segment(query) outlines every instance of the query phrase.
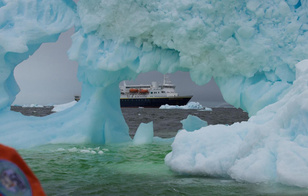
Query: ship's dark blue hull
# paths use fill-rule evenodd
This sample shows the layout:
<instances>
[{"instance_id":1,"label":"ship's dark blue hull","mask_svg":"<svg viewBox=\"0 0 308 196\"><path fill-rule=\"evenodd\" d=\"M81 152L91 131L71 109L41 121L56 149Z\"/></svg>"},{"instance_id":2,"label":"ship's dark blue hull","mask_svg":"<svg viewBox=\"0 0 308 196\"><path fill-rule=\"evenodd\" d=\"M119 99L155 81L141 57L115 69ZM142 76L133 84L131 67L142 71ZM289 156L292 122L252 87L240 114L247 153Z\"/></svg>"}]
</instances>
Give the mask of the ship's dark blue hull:
<instances>
[{"instance_id":1,"label":"ship's dark blue hull","mask_svg":"<svg viewBox=\"0 0 308 196\"><path fill-rule=\"evenodd\" d=\"M193 96L184 96L180 97L175 97L163 98L159 97L155 98L133 98L135 99L129 98L121 98L120 101L121 107L142 107L157 108L161 106L162 105L168 104L169 105L186 105L192 97Z\"/></svg>"}]
</instances>

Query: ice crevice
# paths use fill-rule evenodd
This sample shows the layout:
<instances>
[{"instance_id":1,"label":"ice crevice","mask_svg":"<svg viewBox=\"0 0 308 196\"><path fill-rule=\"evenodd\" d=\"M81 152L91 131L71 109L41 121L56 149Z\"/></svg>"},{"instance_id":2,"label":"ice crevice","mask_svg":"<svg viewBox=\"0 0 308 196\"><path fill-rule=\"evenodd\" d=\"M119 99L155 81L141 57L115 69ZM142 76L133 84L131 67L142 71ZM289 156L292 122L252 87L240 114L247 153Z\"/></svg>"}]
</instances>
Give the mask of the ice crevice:
<instances>
[{"instance_id":1,"label":"ice crevice","mask_svg":"<svg viewBox=\"0 0 308 196\"><path fill-rule=\"evenodd\" d=\"M147 0L79 0L77 5L71 0L0 0L0 142L18 148L24 148L51 143L60 143L87 142L103 144L131 141L125 121L121 113L119 102L120 95L118 86L121 81L135 78L138 74L154 70L164 73L171 73L179 70L189 72L192 80L198 84L206 84L213 76L227 102L248 112L251 117L248 122L227 126L223 125L209 126L190 132L183 130L177 135L172 146L172 152L166 156L165 162L175 172L216 176L228 176L240 181L257 182L275 182L308 188L308 177L307 96L307 83L308 31L307 0L262 0L257 2L252 0L209 1ZM82 83L82 98L75 106L67 110L43 118L27 117L10 111L9 108L19 90L13 75L15 67L38 49L42 43L56 41L59 35L74 26L76 31L72 38L73 44L68 52L69 58L79 62L78 78Z\"/></svg>"}]
</instances>

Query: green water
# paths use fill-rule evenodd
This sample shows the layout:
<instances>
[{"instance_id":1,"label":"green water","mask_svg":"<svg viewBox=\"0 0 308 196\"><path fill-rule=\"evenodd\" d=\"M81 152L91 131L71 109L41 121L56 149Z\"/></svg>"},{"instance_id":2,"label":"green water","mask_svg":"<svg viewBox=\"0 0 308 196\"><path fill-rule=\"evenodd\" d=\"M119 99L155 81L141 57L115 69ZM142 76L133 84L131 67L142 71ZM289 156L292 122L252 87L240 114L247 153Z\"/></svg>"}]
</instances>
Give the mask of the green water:
<instances>
[{"instance_id":1,"label":"green water","mask_svg":"<svg viewBox=\"0 0 308 196\"><path fill-rule=\"evenodd\" d=\"M191 176L179 175L172 172L164 165L164 158L167 153L171 151L170 143L143 145L136 146L127 144L123 145L102 146L96 145L72 145L62 144L42 146L36 149L24 150L19 151L39 179L47 195L116 195L308 195L308 189L304 189L273 184L260 185L256 184L242 183L236 182L230 179L223 179L198 176Z\"/></svg>"}]
</instances>

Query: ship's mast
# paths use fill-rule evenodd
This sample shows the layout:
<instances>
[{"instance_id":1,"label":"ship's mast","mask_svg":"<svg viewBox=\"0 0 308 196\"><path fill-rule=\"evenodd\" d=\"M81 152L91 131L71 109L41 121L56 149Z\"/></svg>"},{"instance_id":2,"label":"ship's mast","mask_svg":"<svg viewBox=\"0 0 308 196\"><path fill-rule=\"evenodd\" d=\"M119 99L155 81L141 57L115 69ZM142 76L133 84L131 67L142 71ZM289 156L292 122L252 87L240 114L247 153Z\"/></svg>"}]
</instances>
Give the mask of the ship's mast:
<instances>
[{"instance_id":1,"label":"ship's mast","mask_svg":"<svg viewBox=\"0 0 308 196\"><path fill-rule=\"evenodd\" d=\"M164 74L164 78L163 85L168 84L172 84L169 78L169 75L168 74Z\"/></svg>"}]
</instances>

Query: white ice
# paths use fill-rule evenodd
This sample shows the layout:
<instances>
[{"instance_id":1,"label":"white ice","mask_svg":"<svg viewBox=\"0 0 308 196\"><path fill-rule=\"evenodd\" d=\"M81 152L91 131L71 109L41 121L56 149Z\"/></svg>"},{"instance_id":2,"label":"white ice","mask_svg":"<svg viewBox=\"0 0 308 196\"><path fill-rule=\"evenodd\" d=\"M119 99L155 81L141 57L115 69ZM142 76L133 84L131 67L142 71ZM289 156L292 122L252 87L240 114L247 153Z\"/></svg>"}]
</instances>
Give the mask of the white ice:
<instances>
[{"instance_id":1,"label":"white ice","mask_svg":"<svg viewBox=\"0 0 308 196\"><path fill-rule=\"evenodd\" d=\"M37 104L36 104L25 104L27 105L22 105L22 107L33 107L31 108L36 107L41 108L45 106Z\"/></svg>"},{"instance_id":2,"label":"white ice","mask_svg":"<svg viewBox=\"0 0 308 196\"><path fill-rule=\"evenodd\" d=\"M282 98L277 102L268 106L261 110L254 116L250 118L248 122L236 123L231 126L217 125L219 126L209 126L193 132L181 131L176 137L172 147L172 152L167 155L165 159L166 164L173 170L182 173L198 175L217 176L230 177L239 181L245 181L255 183L265 183L274 182L302 187L308 187L308 132L307 128L308 116L308 60L304 60L296 65L297 71L296 73L297 77L290 91Z\"/></svg>"},{"instance_id":3,"label":"white ice","mask_svg":"<svg viewBox=\"0 0 308 196\"><path fill-rule=\"evenodd\" d=\"M133 79L140 73L156 70L162 73L171 73L179 70L189 72L192 80L199 84L206 84L212 77L216 81L226 101L235 107L239 107L248 112L251 118L247 123L238 123L231 126L208 126L192 132L181 131L173 143L173 150L166 158L166 164L176 172L217 176L228 176L240 181L257 182L277 182L290 185L308 187L307 118L307 81L305 80L307 63L301 61L308 58L308 0L245 0L241 1L233 0L200 1L196 0L79 0L77 7L72 0L0 0L0 142L18 148L25 148L50 143L76 143L87 142L103 144L131 141L126 124L121 112L119 101L120 96L119 85L120 81ZM43 118L27 117L9 110L19 89L14 77L14 68L37 50L42 43L56 41L59 34L74 26L77 32L72 36L72 46L68 52L71 59L78 61L79 65L77 78L82 82L82 98L75 106L64 111Z\"/></svg>"},{"instance_id":4,"label":"white ice","mask_svg":"<svg viewBox=\"0 0 308 196\"><path fill-rule=\"evenodd\" d=\"M79 149L75 147L67 149L63 148L59 148L55 151L65 152L74 153L80 153L89 154L98 155L96 154L100 155L104 154L104 151L108 151L108 149L100 149L100 147L94 148L81 148Z\"/></svg>"},{"instance_id":5,"label":"white ice","mask_svg":"<svg viewBox=\"0 0 308 196\"><path fill-rule=\"evenodd\" d=\"M52 106L55 107L51 110L54 112L60 112L68 109L74 106L77 102L78 101L73 101L68 103L56 105Z\"/></svg>"},{"instance_id":6,"label":"white ice","mask_svg":"<svg viewBox=\"0 0 308 196\"><path fill-rule=\"evenodd\" d=\"M212 109L207 107L203 107L199 102L190 102L185 105L170 105L166 104L159 107L159 109L194 109L207 111L211 111Z\"/></svg>"}]
</instances>

